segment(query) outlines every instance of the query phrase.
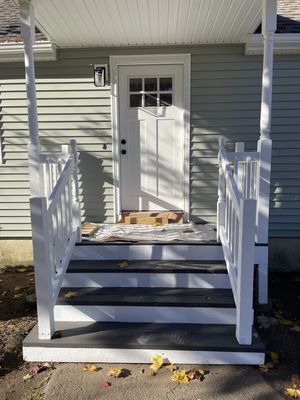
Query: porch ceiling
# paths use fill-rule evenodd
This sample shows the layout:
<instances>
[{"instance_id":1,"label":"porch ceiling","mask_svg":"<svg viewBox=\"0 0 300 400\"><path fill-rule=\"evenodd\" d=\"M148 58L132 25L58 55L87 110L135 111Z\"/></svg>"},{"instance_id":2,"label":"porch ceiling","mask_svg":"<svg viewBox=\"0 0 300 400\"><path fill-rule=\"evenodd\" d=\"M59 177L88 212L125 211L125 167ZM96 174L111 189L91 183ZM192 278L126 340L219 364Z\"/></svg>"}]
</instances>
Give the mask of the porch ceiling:
<instances>
[{"instance_id":1,"label":"porch ceiling","mask_svg":"<svg viewBox=\"0 0 300 400\"><path fill-rule=\"evenodd\" d=\"M237 43L246 41L247 34L254 32L261 21L261 0L118 0L32 0L35 10L35 16L38 24L59 47L114 46L139 45L151 45L217 43Z\"/></svg>"}]
</instances>

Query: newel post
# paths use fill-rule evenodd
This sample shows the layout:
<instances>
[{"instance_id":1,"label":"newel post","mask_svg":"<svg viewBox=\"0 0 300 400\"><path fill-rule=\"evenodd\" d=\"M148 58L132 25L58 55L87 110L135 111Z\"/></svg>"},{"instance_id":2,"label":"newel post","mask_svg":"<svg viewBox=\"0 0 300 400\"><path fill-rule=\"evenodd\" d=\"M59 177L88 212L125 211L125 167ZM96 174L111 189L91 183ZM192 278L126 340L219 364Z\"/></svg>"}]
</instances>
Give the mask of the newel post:
<instances>
[{"instance_id":1,"label":"newel post","mask_svg":"<svg viewBox=\"0 0 300 400\"><path fill-rule=\"evenodd\" d=\"M20 7L21 29L21 34L24 45L24 55L25 73L27 97L28 120L30 141L28 152L29 168L29 175L31 196L39 196L43 195L42 182L41 176L42 172L40 166L40 156L41 150L39 140L39 134L38 119L36 95L35 74L33 47L35 39L35 33L34 10L29 0L19 0Z\"/></svg>"},{"instance_id":2,"label":"newel post","mask_svg":"<svg viewBox=\"0 0 300 400\"><path fill-rule=\"evenodd\" d=\"M271 173L272 139L270 139L271 123L272 94L273 76L273 53L274 35L276 30L277 18L277 0L262 0L262 32L264 40L263 70L262 83L261 107L260 120L260 138L258 142L257 149L259 155L257 179L257 200L258 198L256 217L256 223L257 229L255 238L257 243L268 243L269 213L269 201ZM267 303L268 299L267 288L267 281L268 275L267 270L268 264L267 255L264 263L259 264L259 303Z\"/></svg>"},{"instance_id":3,"label":"newel post","mask_svg":"<svg viewBox=\"0 0 300 400\"><path fill-rule=\"evenodd\" d=\"M220 241L220 228L225 225L225 178L224 173L222 167L222 152L225 151L225 141L224 137L220 137L219 140L219 153L218 157L219 165L219 171L218 192L217 213L217 240Z\"/></svg>"},{"instance_id":4,"label":"newel post","mask_svg":"<svg viewBox=\"0 0 300 400\"><path fill-rule=\"evenodd\" d=\"M255 249L255 226L256 200L252 198L251 187L251 161L247 159L241 180L243 189L241 192L239 222L237 261L237 305L236 310L237 314L236 321L236 337L239 344L251 345L252 341L253 309L253 287L254 271Z\"/></svg>"}]
</instances>

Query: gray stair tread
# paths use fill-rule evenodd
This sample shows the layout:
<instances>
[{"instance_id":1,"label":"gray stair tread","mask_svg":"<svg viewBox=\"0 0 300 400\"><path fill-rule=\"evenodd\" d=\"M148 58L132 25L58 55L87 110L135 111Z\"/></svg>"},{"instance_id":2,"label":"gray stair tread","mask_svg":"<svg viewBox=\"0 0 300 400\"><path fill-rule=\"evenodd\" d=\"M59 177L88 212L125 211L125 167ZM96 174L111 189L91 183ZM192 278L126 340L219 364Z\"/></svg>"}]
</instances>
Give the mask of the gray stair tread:
<instances>
[{"instance_id":1,"label":"gray stair tread","mask_svg":"<svg viewBox=\"0 0 300 400\"><path fill-rule=\"evenodd\" d=\"M122 288L118 287L107 287L103 288L62 288L57 301L57 305L106 305L129 306L154 306L159 307L163 306L192 307L219 307L234 308L235 305L231 289L213 289L191 288L155 288L126 287ZM75 297L67 298L65 296L69 291L78 293Z\"/></svg>"},{"instance_id":2,"label":"gray stair tread","mask_svg":"<svg viewBox=\"0 0 300 400\"><path fill-rule=\"evenodd\" d=\"M74 260L70 262L67 273L75 273L98 272L121 273L136 272L140 273L153 272L161 273L165 272L172 273L176 272L177 273L227 273L226 264L219 261L144 261L128 261L128 266L122 269L119 265L121 261L117 260L102 261L96 260Z\"/></svg>"},{"instance_id":3,"label":"gray stair tread","mask_svg":"<svg viewBox=\"0 0 300 400\"><path fill-rule=\"evenodd\" d=\"M239 345L235 337L235 326L231 325L216 325L153 323L124 323L110 322L106 323L102 322L93 323L87 322L56 322L56 328L60 333L59 337L55 335L53 339L49 340L39 340L37 326L33 329L23 342L24 346L32 347L37 346L41 347L94 348L148 349L205 351L258 352L264 352L264 347L257 335L253 336L253 341L252 345Z\"/></svg>"}]
</instances>

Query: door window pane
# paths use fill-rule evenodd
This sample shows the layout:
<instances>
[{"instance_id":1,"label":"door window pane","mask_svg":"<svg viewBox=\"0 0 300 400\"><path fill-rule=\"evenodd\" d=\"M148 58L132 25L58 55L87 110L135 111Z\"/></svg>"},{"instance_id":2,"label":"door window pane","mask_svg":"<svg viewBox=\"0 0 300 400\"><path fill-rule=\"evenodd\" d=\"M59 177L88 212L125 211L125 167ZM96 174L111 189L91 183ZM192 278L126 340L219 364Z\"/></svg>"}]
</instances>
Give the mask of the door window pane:
<instances>
[{"instance_id":1,"label":"door window pane","mask_svg":"<svg viewBox=\"0 0 300 400\"><path fill-rule=\"evenodd\" d=\"M161 93L160 96L160 106L172 106L172 93Z\"/></svg>"},{"instance_id":2,"label":"door window pane","mask_svg":"<svg viewBox=\"0 0 300 400\"><path fill-rule=\"evenodd\" d=\"M157 91L157 78L145 78L145 89L146 93L148 91Z\"/></svg>"},{"instance_id":3,"label":"door window pane","mask_svg":"<svg viewBox=\"0 0 300 400\"><path fill-rule=\"evenodd\" d=\"M172 91L172 77L162 77L164 78L160 78L160 91Z\"/></svg>"},{"instance_id":4,"label":"door window pane","mask_svg":"<svg viewBox=\"0 0 300 400\"><path fill-rule=\"evenodd\" d=\"M130 78L129 88L130 92L133 92L142 91L142 78Z\"/></svg>"},{"instance_id":5,"label":"door window pane","mask_svg":"<svg viewBox=\"0 0 300 400\"><path fill-rule=\"evenodd\" d=\"M142 94L130 94L130 107L141 107L142 105Z\"/></svg>"},{"instance_id":6,"label":"door window pane","mask_svg":"<svg viewBox=\"0 0 300 400\"><path fill-rule=\"evenodd\" d=\"M155 93L151 94L147 93L149 94L145 94L145 107L156 107L157 105L157 94Z\"/></svg>"}]
</instances>

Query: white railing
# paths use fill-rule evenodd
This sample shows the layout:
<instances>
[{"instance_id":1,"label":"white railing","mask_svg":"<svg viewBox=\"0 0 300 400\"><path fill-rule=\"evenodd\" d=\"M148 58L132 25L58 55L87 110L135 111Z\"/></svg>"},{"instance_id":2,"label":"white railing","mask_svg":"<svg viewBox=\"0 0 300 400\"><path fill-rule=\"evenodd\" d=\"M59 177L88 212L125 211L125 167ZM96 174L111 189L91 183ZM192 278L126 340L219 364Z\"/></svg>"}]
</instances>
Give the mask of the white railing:
<instances>
[{"instance_id":1,"label":"white railing","mask_svg":"<svg viewBox=\"0 0 300 400\"><path fill-rule=\"evenodd\" d=\"M256 177L258 153L251 152L244 152L244 146L241 142L236 145L236 151L231 153L225 151L225 140L221 137L219 149L219 176L217 222L217 235L218 239L222 244L226 264L235 301L237 313L236 326L236 338L240 344L251 344L252 340L253 310L253 283L255 252L256 212Z\"/></svg>"},{"instance_id":2,"label":"white railing","mask_svg":"<svg viewBox=\"0 0 300 400\"><path fill-rule=\"evenodd\" d=\"M41 180L43 184L41 189L44 195L40 197L32 197L30 201L32 228L32 234L34 257L36 284L38 319L39 339L50 339L55 331L54 322L54 307L75 243L81 240L81 232L80 209L77 172L78 160L75 140L72 140L69 146L63 146L62 153L49 155L42 154L39 158L40 162L39 167Z\"/></svg>"}]
</instances>

